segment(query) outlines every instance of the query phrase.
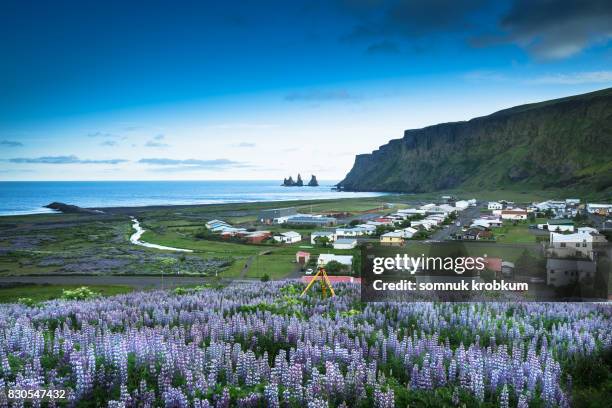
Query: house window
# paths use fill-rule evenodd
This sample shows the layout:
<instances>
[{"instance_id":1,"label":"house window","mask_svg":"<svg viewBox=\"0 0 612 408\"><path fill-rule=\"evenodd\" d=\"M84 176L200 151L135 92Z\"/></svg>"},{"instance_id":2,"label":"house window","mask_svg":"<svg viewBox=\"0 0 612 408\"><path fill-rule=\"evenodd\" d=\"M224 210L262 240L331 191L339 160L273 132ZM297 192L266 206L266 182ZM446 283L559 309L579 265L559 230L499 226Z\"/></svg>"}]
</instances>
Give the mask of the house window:
<instances>
[{"instance_id":1,"label":"house window","mask_svg":"<svg viewBox=\"0 0 612 408\"><path fill-rule=\"evenodd\" d=\"M580 247L580 244L578 243L576 243L576 247Z\"/></svg>"},{"instance_id":2,"label":"house window","mask_svg":"<svg viewBox=\"0 0 612 408\"><path fill-rule=\"evenodd\" d=\"M561 243L560 246L561 248L565 248L566 247L566 243Z\"/></svg>"},{"instance_id":3,"label":"house window","mask_svg":"<svg viewBox=\"0 0 612 408\"><path fill-rule=\"evenodd\" d=\"M554 274L555 272L552 268L550 271L550 274Z\"/></svg>"},{"instance_id":4,"label":"house window","mask_svg":"<svg viewBox=\"0 0 612 408\"><path fill-rule=\"evenodd\" d=\"M586 248L587 247L587 243L585 242L583 242L582 246Z\"/></svg>"}]
</instances>

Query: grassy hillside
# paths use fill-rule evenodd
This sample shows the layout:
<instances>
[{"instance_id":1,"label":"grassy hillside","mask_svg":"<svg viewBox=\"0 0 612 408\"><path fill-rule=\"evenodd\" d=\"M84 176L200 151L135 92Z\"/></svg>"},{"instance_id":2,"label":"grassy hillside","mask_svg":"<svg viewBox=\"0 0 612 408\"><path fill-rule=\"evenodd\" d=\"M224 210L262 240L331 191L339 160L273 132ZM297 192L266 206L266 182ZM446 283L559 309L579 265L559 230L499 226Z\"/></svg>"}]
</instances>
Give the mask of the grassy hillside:
<instances>
[{"instance_id":1,"label":"grassy hillside","mask_svg":"<svg viewBox=\"0 0 612 408\"><path fill-rule=\"evenodd\" d=\"M474 191L507 189L519 191L548 190L566 190L584 195L612 197L612 88L591 93L511 108L465 122L444 123L420 129L405 131L403 138L391 141L370 154L357 155L353 169L339 185L346 190L360 190L418 192L461 189Z\"/></svg>"}]
</instances>

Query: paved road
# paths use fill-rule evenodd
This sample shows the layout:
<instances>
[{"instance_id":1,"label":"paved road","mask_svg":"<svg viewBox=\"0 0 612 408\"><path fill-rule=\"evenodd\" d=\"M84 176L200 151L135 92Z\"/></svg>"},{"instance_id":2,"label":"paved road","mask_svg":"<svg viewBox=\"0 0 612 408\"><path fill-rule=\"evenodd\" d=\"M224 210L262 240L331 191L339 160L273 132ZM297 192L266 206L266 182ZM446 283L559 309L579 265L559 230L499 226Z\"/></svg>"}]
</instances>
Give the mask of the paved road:
<instances>
[{"instance_id":1,"label":"paved road","mask_svg":"<svg viewBox=\"0 0 612 408\"><path fill-rule=\"evenodd\" d=\"M459 212L457 220L452 224L445 228L443 228L434 232L429 240L439 241L443 241L450 237L450 235L456 232L460 231L463 225L470 225L474 219L480 216L480 206L474 207L469 207L463 211ZM456 224L458 221L460 224L458 227Z\"/></svg>"},{"instance_id":2,"label":"paved road","mask_svg":"<svg viewBox=\"0 0 612 408\"><path fill-rule=\"evenodd\" d=\"M44 284L69 285L122 285L131 286L138 289L153 288L168 288L187 285L194 285L206 283L207 278L199 277L177 276L160 276L114 276L108 275L106 276L12 276L0 277L0 284L7 283L21 283Z\"/></svg>"}]
</instances>

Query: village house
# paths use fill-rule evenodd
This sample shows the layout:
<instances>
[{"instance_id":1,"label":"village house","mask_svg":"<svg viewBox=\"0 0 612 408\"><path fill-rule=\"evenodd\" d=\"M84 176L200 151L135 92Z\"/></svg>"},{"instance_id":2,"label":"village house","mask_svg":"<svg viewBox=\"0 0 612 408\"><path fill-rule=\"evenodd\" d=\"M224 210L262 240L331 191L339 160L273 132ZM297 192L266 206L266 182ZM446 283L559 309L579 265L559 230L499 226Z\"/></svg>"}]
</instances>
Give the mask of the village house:
<instances>
[{"instance_id":1,"label":"village house","mask_svg":"<svg viewBox=\"0 0 612 408\"><path fill-rule=\"evenodd\" d=\"M491 217L481 217L481 218L474 220L470 226L471 227L475 227L480 226L488 229L500 227L502 226L502 222L499 218Z\"/></svg>"},{"instance_id":2,"label":"village house","mask_svg":"<svg viewBox=\"0 0 612 408\"><path fill-rule=\"evenodd\" d=\"M596 262L592 260L582 259L568 259L548 258L546 263L547 285L555 287L565 286L571 284L582 282L588 279L592 279L595 277L597 268Z\"/></svg>"},{"instance_id":3,"label":"village house","mask_svg":"<svg viewBox=\"0 0 612 408\"><path fill-rule=\"evenodd\" d=\"M221 238L226 239L228 239L234 237L242 237L245 233L246 235L247 231L245 228L223 227L220 234Z\"/></svg>"},{"instance_id":4,"label":"village house","mask_svg":"<svg viewBox=\"0 0 612 408\"><path fill-rule=\"evenodd\" d=\"M404 233L401 231L392 231L394 232L389 232L381 235L380 240L381 244L386 245L390 245L399 246L404 244Z\"/></svg>"},{"instance_id":5,"label":"village house","mask_svg":"<svg viewBox=\"0 0 612 408\"><path fill-rule=\"evenodd\" d=\"M284 232L274 235L273 239L278 242L283 243L289 244L293 243L300 242L302 238L300 234L294 231L287 231L289 232Z\"/></svg>"},{"instance_id":6,"label":"village house","mask_svg":"<svg viewBox=\"0 0 612 408\"><path fill-rule=\"evenodd\" d=\"M502 210L501 212L501 216L502 220L506 220L519 221L526 220L528 215L527 211L522 209L514 209L512 210Z\"/></svg>"},{"instance_id":7,"label":"village house","mask_svg":"<svg viewBox=\"0 0 612 408\"><path fill-rule=\"evenodd\" d=\"M367 224L358 224L356 227L362 228L365 232L365 235L371 235L375 233L376 231L376 227L375 225Z\"/></svg>"},{"instance_id":8,"label":"village house","mask_svg":"<svg viewBox=\"0 0 612 408\"><path fill-rule=\"evenodd\" d=\"M283 208L260 210L258 217L258 222L266 224L270 224L277 223L275 224L283 223L289 217L297 214L296 208L292 207Z\"/></svg>"},{"instance_id":9,"label":"village house","mask_svg":"<svg viewBox=\"0 0 612 408\"><path fill-rule=\"evenodd\" d=\"M501 203L497 202L488 202L487 209L490 210L501 210L503 209L503 205Z\"/></svg>"},{"instance_id":10,"label":"village house","mask_svg":"<svg viewBox=\"0 0 612 408\"><path fill-rule=\"evenodd\" d=\"M446 217L451 214L457 212L457 208L454 207L446 204L436 205L435 205L428 204L423 206L420 208L425 210L427 214L440 214Z\"/></svg>"},{"instance_id":11,"label":"village house","mask_svg":"<svg viewBox=\"0 0 612 408\"><path fill-rule=\"evenodd\" d=\"M352 249L356 247L357 245L357 240L354 238L338 238L333 244L333 248L336 249Z\"/></svg>"},{"instance_id":12,"label":"village house","mask_svg":"<svg viewBox=\"0 0 612 408\"><path fill-rule=\"evenodd\" d=\"M556 258L580 257L593 259L594 247L608 242L602 234L584 231L571 234L563 234L554 232L550 232L550 241L548 251L549 255Z\"/></svg>"},{"instance_id":13,"label":"village house","mask_svg":"<svg viewBox=\"0 0 612 408\"><path fill-rule=\"evenodd\" d=\"M552 220L548 220L546 224L537 224L537 228L540 229L547 230L555 232L574 232L574 224L572 220L566 219L556 219Z\"/></svg>"},{"instance_id":14,"label":"village house","mask_svg":"<svg viewBox=\"0 0 612 408\"><path fill-rule=\"evenodd\" d=\"M248 243L253 244L258 244L272 237L272 233L269 231L253 231L255 232L250 232L243 236L244 240Z\"/></svg>"},{"instance_id":15,"label":"village house","mask_svg":"<svg viewBox=\"0 0 612 408\"><path fill-rule=\"evenodd\" d=\"M588 213L595 214L604 216L611 215L612 215L612 204L599 204L589 203L586 208Z\"/></svg>"},{"instance_id":16,"label":"village house","mask_svg":"<svg viewBox=\"0 0 612 408\"><path fill-rule=\"evenodd\" d=\"M401 230L403 234L403 237L408 239L413 238L413 237L419 230L415 228L411 227L408 227Z\"/></svg>"},{"instance_id":17,"label":"village house","mask_svg":"<svg viewBox=\"0 0 612 408\"><path fill-rule=\"evenodd\" d=\"M470 202L466 200L455 201L455 208L460 211L464 210L470 206Z\"/></svg>"},{"instance_id":18,"label":"village house","mask_svg":"<svg viewBox=\"0 0 612 408\"><path fill-rule=\"evenodd\" d=\"M394 225L396 221L396 220L390 217L386 216L382 217L379 217L374 220L374 221L379 223L382 225Z\"/></svg>"},{"instance_id":19,"label":"village house","mask_svg":"<svg viewBox=\"0 0 612 408\"><path fill-rule=\"evenodd\" d=\"M298 251L296 254L296 261L298 264L305 265L309 262L311 254L309 252L303 251Z\"/></svg>"},{"instance_id":20,"label":"village house","mask_svg":"<svg viewBox=\"0 0 612 408\"><path fill-rule=\"evenodd\" d=\"M420 220L416 221L413 221L410 223L411 227L422 227L427 230L434 228L437 224L435 221L431 220Z\"/></svg>"},{"instance_id":21,"label":"village house","mask_svg":"<svg viewBox=\"0 0 612 408\"><path fill-rule=\"evenodd\" d=\"M356 227L344 228L337 228L335 231L336 236L339 237L354 237L366 235L368 234L368 229L358 226L354 226Z\"/></svg>"},{"instance_id":22,"label":"village house","mask_svg":"<svg viewBox=\"0 0 612 408\"><path fill-rule=\"evenodd\" d=\"M330 243L334 241L335 241L336 237L334 232L332 231L315 231L311 233L311 244L315 245L317 242L317 238L321 238L323 237L327 238Z\"/></svg>"},{"instance_id":23,"label":"village house","mask_svg":"<svg viewBox=\"0 0 612 408\"><path fill-rule=\"evenodd\" d=\"M464 231L459 232L455 234L455 239L460 240L492 240L493 236L492 232L484 227L480 226L474 226L469 228Z\"/></svg>"}]
</instances>

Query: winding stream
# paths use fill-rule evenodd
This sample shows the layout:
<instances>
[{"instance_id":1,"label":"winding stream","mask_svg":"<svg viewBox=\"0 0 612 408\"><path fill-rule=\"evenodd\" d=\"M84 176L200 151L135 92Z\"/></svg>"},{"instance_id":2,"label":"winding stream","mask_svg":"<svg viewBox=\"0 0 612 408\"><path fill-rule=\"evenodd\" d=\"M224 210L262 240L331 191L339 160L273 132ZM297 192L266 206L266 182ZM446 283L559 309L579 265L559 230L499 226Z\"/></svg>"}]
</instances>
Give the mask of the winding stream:
<instances>
[{"instance_id":1,"label":"winding stream","mask_svg":"<svg viewBox=\"0 0 612 408\"><path fill-rule=\"evenodd\" d=\"M133 223L133 227L136 232L130 236L130 241L131 243L149 248L153 248L155 249L172 251L183 252L193 252L193 250L187 249L177 248L160 245L145 242L140 240L141 237L146 230L141 227L139 222L135 217L131 217Z\"/></svg>"}]
</instances>

